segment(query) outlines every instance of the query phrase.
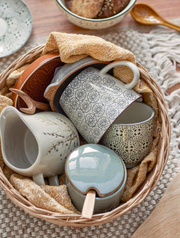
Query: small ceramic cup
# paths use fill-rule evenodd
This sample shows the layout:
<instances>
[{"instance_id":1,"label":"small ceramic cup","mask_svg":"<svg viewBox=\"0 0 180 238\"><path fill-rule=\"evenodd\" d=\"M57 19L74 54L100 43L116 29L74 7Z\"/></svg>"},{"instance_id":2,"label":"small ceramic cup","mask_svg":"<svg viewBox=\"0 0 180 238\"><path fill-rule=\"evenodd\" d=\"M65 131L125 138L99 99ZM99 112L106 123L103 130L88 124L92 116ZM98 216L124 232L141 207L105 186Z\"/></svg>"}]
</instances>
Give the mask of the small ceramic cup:
<instances>
[{"instance_id":1,"label":"small ceramic cup","mask_svg":"<svg viewBox=\"0 0 180 238\"><path fill-rule=\"evenodd\" d=\"M136 84L139 78L139 71L137 67L133 63L126 61L118 61L109 64L100 70L92 67L89 67L84 70L73 79L65 89L62 94L59 101L60 105L66 114L74 124L81 135L88 143L98 143L103 135L110 126L120 114L136 100L143 97L132 89ZM111 75L106 74L109 70L118 65L124 65L130 68L134 72L134 77L131 83L125 84Z\"/></svg>"},{"instance_id":2,"label":"small ceramic cup","mask_svg":"<svg viewBox=\"0 0 180 238\"><path fill-rule=\"evenodd\" d=\"M100 143L110 148L116 152L123 160L127 168L131 168L135 166L141 162L149 153L152 147L154 126L154 112L153 108L146 104L141 102L135 102L127 108L117 119L110 127L104 135Z\"/></svg>"},{"instance_id":3,"label":"small ceramic cup","mask_svg":"<svg viewBox=\"0 0 180 238\"><path fill-rule=\"evenodd\" d=\"M44 177L49 177L50 185L58 185L58 180L56 175L61 174L64 170L65 161L70 152L80 145L78 134L72 123L63 115L53 112L41 112L31 115L23 114L13 107L9 106L2 110L0 118L0 128L2 153L4 161L10 169L22 175L33 177L33 180L39 185L44 185Z\"/></svg>"},{"instance_id":4,"label":"small ceramic cup","mask_svg":"<svg viewBox=\"0 0 180 238\"><path fill-rule=\"evenodd\" d=\"M123 161L115 152L108 148L102 145L96 144L86 144L75 149L68 157L66 161L65 167L66 181L68 192L70 196L75 207L80 211L82 211L83 206L87 193L92 190L96 191L95 204L94 209L94 213L102 213L111 210L115 208L119 205L124 189L127 177L127 173L126 168Z\"/></svg>"}]
</instances>

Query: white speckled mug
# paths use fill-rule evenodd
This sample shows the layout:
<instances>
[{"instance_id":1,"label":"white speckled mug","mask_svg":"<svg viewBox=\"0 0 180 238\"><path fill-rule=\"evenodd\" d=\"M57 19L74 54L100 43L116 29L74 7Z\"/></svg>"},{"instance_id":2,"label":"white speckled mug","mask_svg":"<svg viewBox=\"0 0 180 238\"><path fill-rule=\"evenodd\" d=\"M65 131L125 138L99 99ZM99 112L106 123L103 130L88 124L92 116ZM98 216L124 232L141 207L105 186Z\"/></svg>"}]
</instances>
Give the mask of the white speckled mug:
<instances>
[{"instance_id":1,"label":"white speckled mug","mask_svg":"<svg viewBox=\"0 0 180 238\"><path fill-rule=\"evenodd\" d=\"M2 152L3 158L8 167L14 171L22 175L32 177L35 182L39 185L44 185L44 177L49 177L49 181L50 185L58 185L57 175L62 173L64 170L65 161L70 152L80 145L78 133L75 128L68 118L58 113L52 112L40 112L33 115L29 115L21 113L15 107L7 106L2 112L0 118L0 128Z\"/></svg>"},{"instance_id":2,"label":"white speckled mug","mask_svg":"<svg viewBox=\"0 0 180 238\"><path fill-rule=\"evenodd\" d=\"M60 98L60 105L66 114L70 119L73 123L83 138L89 143L98 143L103 135L120 114L135 101L142 97L142 96L132 89L137 83L139 79L139 71L136 65L128 61L118 61L109 64L102 69L101 70L91 67L86 68L73 79L65 89L62 94ZM109 70L118 65L128 66L133 72L134 76L132 82L126 84L122 82L116 78L107 73Z\"/></svg>"}]
</instances>

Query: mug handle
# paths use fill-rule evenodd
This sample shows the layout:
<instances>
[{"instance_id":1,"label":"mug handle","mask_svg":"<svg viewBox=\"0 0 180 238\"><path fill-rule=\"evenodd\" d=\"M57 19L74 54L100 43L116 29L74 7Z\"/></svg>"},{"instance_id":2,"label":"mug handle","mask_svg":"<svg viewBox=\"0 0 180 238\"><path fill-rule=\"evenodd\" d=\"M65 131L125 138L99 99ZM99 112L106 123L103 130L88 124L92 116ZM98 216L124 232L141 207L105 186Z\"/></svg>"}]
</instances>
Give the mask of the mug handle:
<instances>
[{"instance_id":1,"label":"mug handle","mask_svg":"<svg viewBox=\"0 0 180 238\"><path fill-rule=\"evenodd\" d=\"M42 186L40 185L45 185L44 177L43 174L37 174L39 175L35 175L33 176L33 180L37 185Z\"/></svg>"},{"instance_id":2,"label":"mug handle","mask_svg":"<svg viewBox=\"0 0 180 238\"><path fill-rule=\"evenodd\" d=\"M52 186L59 186L59 180L57 175L49 177L48 176L49 185Z\"/></svg>"},{"instance_id":3,"label":"mug handle","mask_svg":"<svg viewBox=\"0 0 180 238\"><path fill-rule=\"evenodd\" d=\"M101 74L105 74L112 68L116 66L122 65L125 66L129 67L133 72L134 74L133 81L132 79L131 83L126 84L123 86L127 89L132 89L137 83L140 77L140 74L138 69L136 65L131 62L127 61L116 61L118 62L114 62L109 64L102 69L101 69L99 73Z\"/></svg>"},{"instance_id":4,"label":"mug handle","mask_svg":"<svg viewBox=\"0 0 180 238\"><path fill-rule=\"evenodd\" d=\"M37 174L39 175L34 175L33 178L33 180L37 185L42 186L40 185L45 185L44 177L43 174ZM59 182L57 174L56 176L48 177L49 185L52 186L59 186Z\"/></svg>"}]
</instances>

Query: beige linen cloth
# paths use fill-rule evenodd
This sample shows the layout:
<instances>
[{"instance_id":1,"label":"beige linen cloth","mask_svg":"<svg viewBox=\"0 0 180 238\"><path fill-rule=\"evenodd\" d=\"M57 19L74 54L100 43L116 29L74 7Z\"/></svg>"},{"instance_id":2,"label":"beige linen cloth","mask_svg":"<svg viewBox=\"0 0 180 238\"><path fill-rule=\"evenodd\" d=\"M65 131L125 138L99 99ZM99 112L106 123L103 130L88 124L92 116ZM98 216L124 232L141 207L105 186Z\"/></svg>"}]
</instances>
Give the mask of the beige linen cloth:
<instances>
[{"instance_id":1,"label":"beige linen cloth","mask_svg":"<svg viewBox=\"0 0 180 238\"><path fill-rule=\"evenodd\" d=\"M49 36L41 55L51 52L59 52L61 61L65 63L72 63L89 56L101 61L121 61L126 60L136 64L136 60L133 53L99 37L79 34L71 34L56 32L52 32ZM61 183L60 187L40 186L36 185L31 179L15 174L4 164L2 156L0 154L0 166L4 174L10 181L15 188L34 205L41 208L66 214L78 213L78 211L74 208L68 195L66 186ZM158 113L157 102L153 92L144 81L140 78L137 84L133 89L142 95L145 103L146 103L153 107L155 111L155 124L153 145L150 153L138 166L127 170L127 181L122 199L122 203L128 201L133 195L139 186L142 184L146 177L148 172L153 168L156 162L157 150L157 146L160 124L158 121ZM13 105L9 88L14 86L19 77L29 65L28 63L10 74L6 80L6 84L0 91L0 112L8 105ZM126 83L128 83L132 80L133 74L129 68L125 66L118 66L114 68L114 76ZM62 175L59 180L64 180Z\"/></svg>"}]
</instances>

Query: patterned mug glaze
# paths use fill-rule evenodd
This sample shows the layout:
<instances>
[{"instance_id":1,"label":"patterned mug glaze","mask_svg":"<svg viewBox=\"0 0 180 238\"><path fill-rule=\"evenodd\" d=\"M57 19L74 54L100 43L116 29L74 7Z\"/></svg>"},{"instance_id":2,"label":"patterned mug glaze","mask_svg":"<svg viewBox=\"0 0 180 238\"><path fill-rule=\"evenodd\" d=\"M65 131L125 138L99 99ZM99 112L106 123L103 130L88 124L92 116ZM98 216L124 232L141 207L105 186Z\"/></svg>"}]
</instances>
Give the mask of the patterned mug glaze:
<instances>
[{"instance_id":1,"label":"patterned mug glaze","mask_svg":"<svg viewBox=\"0 0 180 238\"><path fill-rule=\"evenodd\" d=\"M1 142L3 158L8 167L21 175L33 177L33 180L39 185L44 185L44 177L49 177L49 181L51 185L58 185L58 180L56 175L61 174L64 170L65 161L70 152L80 145L78 134L75 128L68 118L58 113L52 112L41 112L31 115L23 114L13 107L9 106L2 110L0 119L1 137Z\"/></svg>"},{"instance_id":2,"label":"patterned mug glaze","mask_svg":"<svg viewBox=\"0 0 180 238\"><path fill-rule=\"evenodd\" d=\"M99 71L97 68L89 67L84 70L73 79L65 89L62 94L59 101L60 105L66 114L74 124L81 135L88 143L98 143L103 135L120 114L136 100L143 97L132 89L136 84L139 78L139 71L137 67L133 63L126 61L118 61L109 64ZM134 77L131 83L125 84L111 75L106 74L109 70L118 65L124 65L130 68L134 72Z\"/></svg>"},{"instance_id":3,"label":"patterned mug glaze","mask_svg":"<svg viewBox=\"0 0 180 238\"><path fill-rule=\"evenodd\" d=\"M115 151L119 155L120 155L124 162L127 168L131 168L135 166L141 162L144 157L148 155L151 149L153 140L154 120L154 112L153 108L146 104L141 102L135 102L125 110L110 127L104 135L100 143L110 148Z\"/></svg>"},{"instance_id":4,"label":"patterned mug glaze","mask_svg":"<svg viewBox=\"0 0 180 238\"><path fill-rule=\"evenodd\" d=\"M63 113L62 109L59 103L59 99L61 96L64 90L67 86L81 71L90 66L92 66L96 68L101 69L110 62L100 61L91 57L86 57L82 59L73 63L69 63L64 65L58 69L57 69L51 82L47 87L44 93L44 97L49 100L49 103L52 110L61 113Z\"/></svg>"}]
</instances>

